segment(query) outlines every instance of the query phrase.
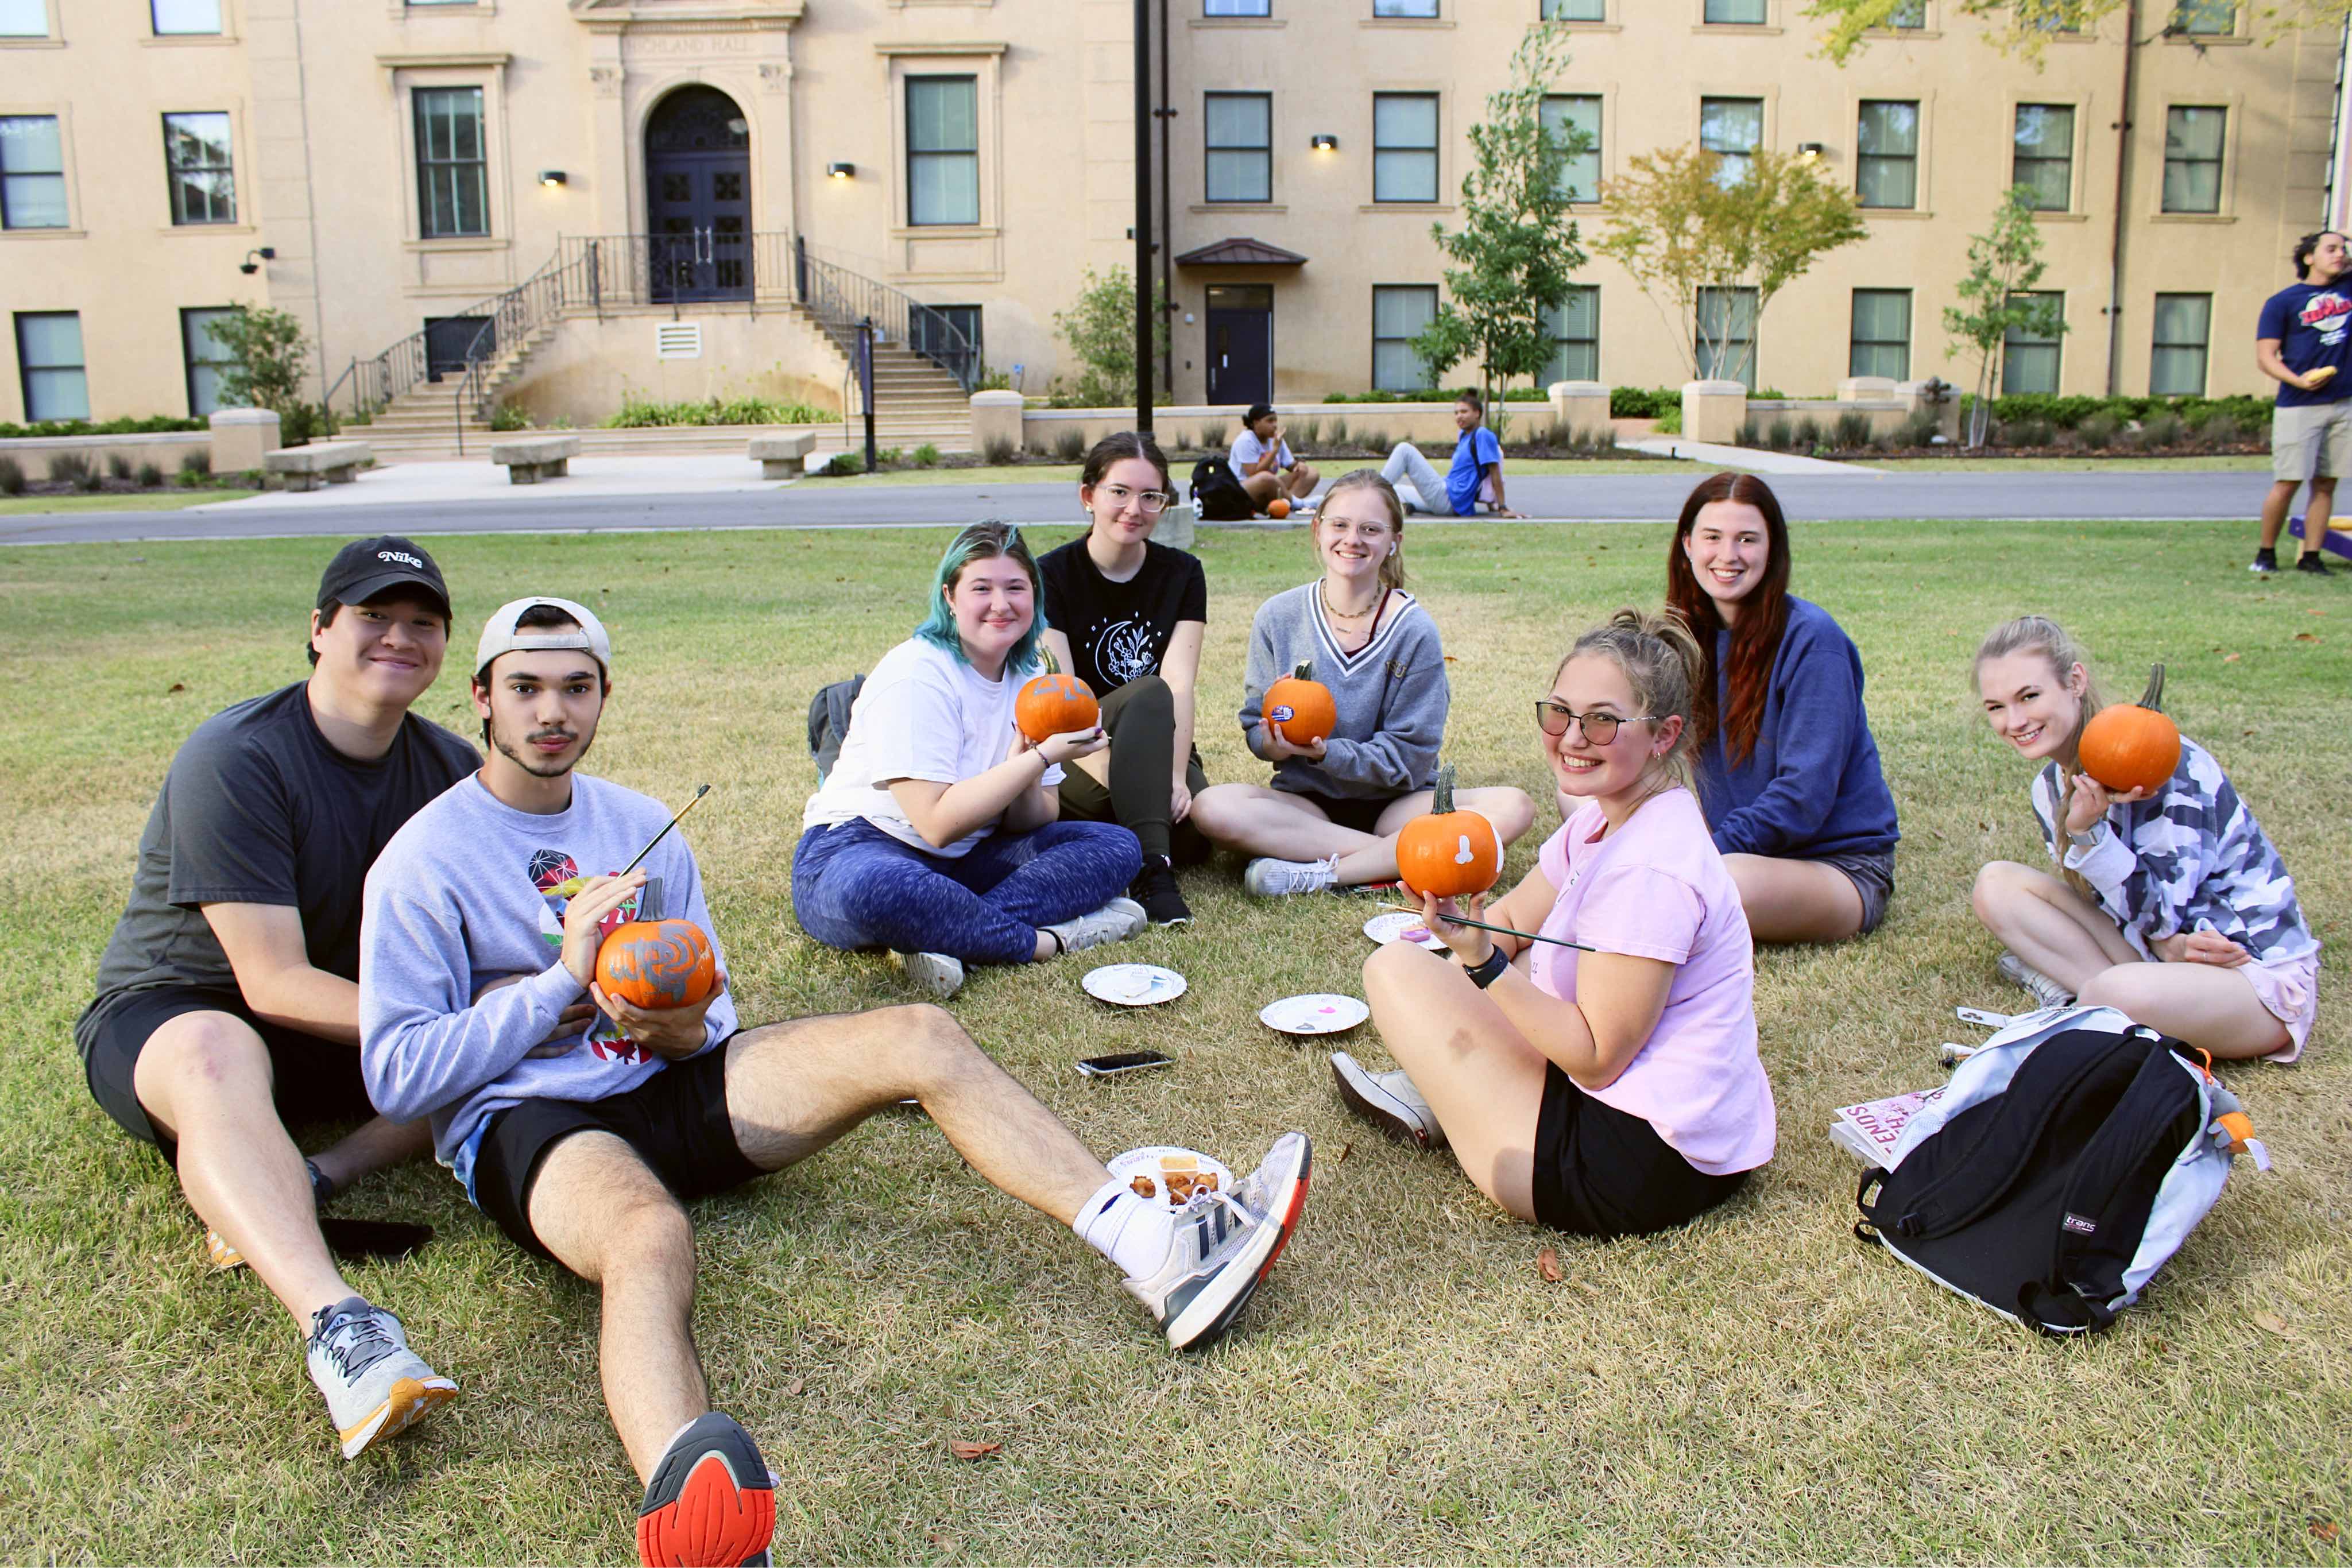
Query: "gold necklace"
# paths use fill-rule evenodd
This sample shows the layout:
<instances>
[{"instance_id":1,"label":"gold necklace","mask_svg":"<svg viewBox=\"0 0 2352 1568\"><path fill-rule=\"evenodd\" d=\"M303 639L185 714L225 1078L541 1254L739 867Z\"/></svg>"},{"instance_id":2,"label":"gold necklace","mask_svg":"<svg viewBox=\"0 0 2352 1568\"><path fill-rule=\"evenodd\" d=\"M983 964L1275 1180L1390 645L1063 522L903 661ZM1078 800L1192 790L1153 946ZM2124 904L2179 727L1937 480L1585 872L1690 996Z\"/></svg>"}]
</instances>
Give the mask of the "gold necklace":
<instances>
[{"instance_id":1,"label":"gold necklace","mask_svg":"<svg viewBox=\"0 0 2352 1568\"><path fill-rule=\"evenodd\" d=\"M1318 597L1326 612L1335 618L1351 620L1359 619L1376 612L1381 601L1377 599L1364 609L1355 612L1340 612L1330 601L1328 590L1328 580L1318 580Z\"/></svg>"}]
</instances>

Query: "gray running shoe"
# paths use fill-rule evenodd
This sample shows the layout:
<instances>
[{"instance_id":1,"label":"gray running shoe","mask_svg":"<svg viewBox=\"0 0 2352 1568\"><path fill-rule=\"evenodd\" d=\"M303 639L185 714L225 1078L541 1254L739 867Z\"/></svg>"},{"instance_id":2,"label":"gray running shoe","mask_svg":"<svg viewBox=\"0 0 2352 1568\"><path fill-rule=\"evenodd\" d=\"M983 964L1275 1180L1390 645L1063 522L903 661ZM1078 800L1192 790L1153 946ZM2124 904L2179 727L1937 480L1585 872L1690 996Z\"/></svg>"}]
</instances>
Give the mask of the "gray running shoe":
<instances>
[{"instance_id":1,"label":"gray running shoe","mask_svg":"<svg viewBox=\"0 0 2352 1568\"><path fill-rule=\"evenodd\" d=\"M2075 995L2052 977L2027 964L2014 953L2004 951L1997 964L1997 973L2003 978L2020 987L2032 995L2041 1008L2067 1007L2076 1000Z\"/></svg>"},{"instance_id":2,"label":"gray running shoe","mask_svg":"<svg viewBox=\"0 0 2352 1568\"><path fill-rule=\"evenodd\" d=\"M1424 1150L1446 1148L1445 1135L1430 1107L1402 1070L1375 1073L1366 1071L1346 1051L1330 1056L1333 1075L1343 1099L1351 1109L1394 1136Z\"/></svg>"},{"instance_id":3,"label":"gray running shoe","mask_svg":"<svg viewBox=\"0 0 2352 1568\"><path fill-rule=\"evenodd\" d=\"M966 977L964 966L960 959L943 953L894 951L892 956L908 979L941 1001L950 998L960 990Z\"/></svg>"},{"instance_id":4,"label":"gray running shoe","mask_svg":"<svg viewBox=\"0 0 2352 1568\"><path fill-rule=\"evenodd\" d=\"M1149 1279L1129 1278L1122 1282L1153 1314L1173 1349L1202 1348L1226 1331L1276 1261L1304 1209L1312 1150L1305 1134L1288 1133L1276 1140L1262 1165L1236 1182L1234 1192L1208 1192L1196 1197L1173 1217L1168 1254L1160 1269Z\"/></svg>"},{"instance_id":5,"label":"gray running shoe","mask_svg":"<svg viewBox=\"0 0 2352 1568\"><path fill-rule=\"evenodd\" d=\"M1250 894L1260 897L1275 897L1330 890L1337 886L1336 859L1298 862L1265 857L1250 860L1245 872L1244 887Z\"/></svg>"},{"instance_id":6,"label":"gray running shoe","mask_svg":"<svg viewBox=\"0 0 2352 1568\"><path fill-rule=\"evenodd\" d=\"M1143 932L1149 924L1144 906L1130 898L1115 897L1099 908L1088 914L1045 927L1058 938L1064 955L1099 946L1128 939Z\"/></svg>"},{"instance_id":7,"label":"gray running shoe","mask_svg":"<svg viewBox=\"0 0 2352 1568\"><path fill-rule=\"evenodd\" d=\"M341 1439L341 1452L346 1460L421 1420L436 1406L457 1397L457 1385L438 1375L408 1348L401 1322L392 1314L354 1295L315 1312L307 1348L308 1373L327 1401Z\"/></svg>"}]
</instances>

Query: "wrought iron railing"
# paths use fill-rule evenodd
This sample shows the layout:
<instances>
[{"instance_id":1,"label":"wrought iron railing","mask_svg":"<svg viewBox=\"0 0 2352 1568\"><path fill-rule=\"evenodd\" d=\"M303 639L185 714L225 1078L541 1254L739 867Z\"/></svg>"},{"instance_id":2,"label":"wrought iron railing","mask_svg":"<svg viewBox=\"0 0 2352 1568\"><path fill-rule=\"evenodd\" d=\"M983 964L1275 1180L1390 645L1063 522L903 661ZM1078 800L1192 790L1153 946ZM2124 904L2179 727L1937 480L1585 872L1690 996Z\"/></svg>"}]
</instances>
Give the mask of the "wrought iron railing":
<instances>
[{"instance_id":1,"label":"wrought iron railing","mask_svg":"<svg viewBox=\"0 0 2352 1568\"><path fill-rule=\"evenodd\" d=\"M861 321L871 321L878 342L897 344L925 355L952 377L966 393L975 390L984 371L979 349L949 316L917 301L900 290L861 275L803 240L795 247L797 300L824 324L845 353L855 356L857 327Z\"/></svg>"}]
</instances>

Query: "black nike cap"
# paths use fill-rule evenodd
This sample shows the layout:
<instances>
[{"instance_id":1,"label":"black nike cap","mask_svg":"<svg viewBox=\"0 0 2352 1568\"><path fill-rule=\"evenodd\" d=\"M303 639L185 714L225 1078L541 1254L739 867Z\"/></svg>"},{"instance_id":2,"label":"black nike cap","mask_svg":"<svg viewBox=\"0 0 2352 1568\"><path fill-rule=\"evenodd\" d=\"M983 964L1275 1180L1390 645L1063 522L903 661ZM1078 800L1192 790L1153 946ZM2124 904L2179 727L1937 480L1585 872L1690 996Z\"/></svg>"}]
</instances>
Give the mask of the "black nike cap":
<instances>
[{"instance_id":1,"label":"black nike cap","mask_svg":"<svg viewBox=\"0 0 2352 1568\"><path fill-rule=\"evenodd\" d=\"M320 579L318 605L322 610L329 602L361 604L396 588L409 586L426 590L447 619L451 613L451 601L442 574L427 551L411 540L394 536L380 536L346 544L332 559Z\"/></svg>"}]
</instances>

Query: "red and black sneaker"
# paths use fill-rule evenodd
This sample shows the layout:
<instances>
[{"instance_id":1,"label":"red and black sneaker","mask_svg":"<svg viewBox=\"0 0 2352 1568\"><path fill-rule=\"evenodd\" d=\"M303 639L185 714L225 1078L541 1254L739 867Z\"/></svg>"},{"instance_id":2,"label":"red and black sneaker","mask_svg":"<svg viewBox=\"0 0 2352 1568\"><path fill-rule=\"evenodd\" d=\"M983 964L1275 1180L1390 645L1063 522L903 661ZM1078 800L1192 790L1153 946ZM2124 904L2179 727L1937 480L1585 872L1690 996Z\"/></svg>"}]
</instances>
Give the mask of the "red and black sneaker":
<instances>
[{"instance_id":1,"label":"red and black sneaker","mask_svg":"<svg viewBox=\"0 0 2352 1568\"><path fill-rule=\"evenodd\" d=\"M766 1568L775 1518L773 1479L753 1439L737 1422L721 1412L709 1412L690 1424L672 1440L646 1489L636 1526L641 1562L647 1568Z\"/></svg>"}]
</instances>

